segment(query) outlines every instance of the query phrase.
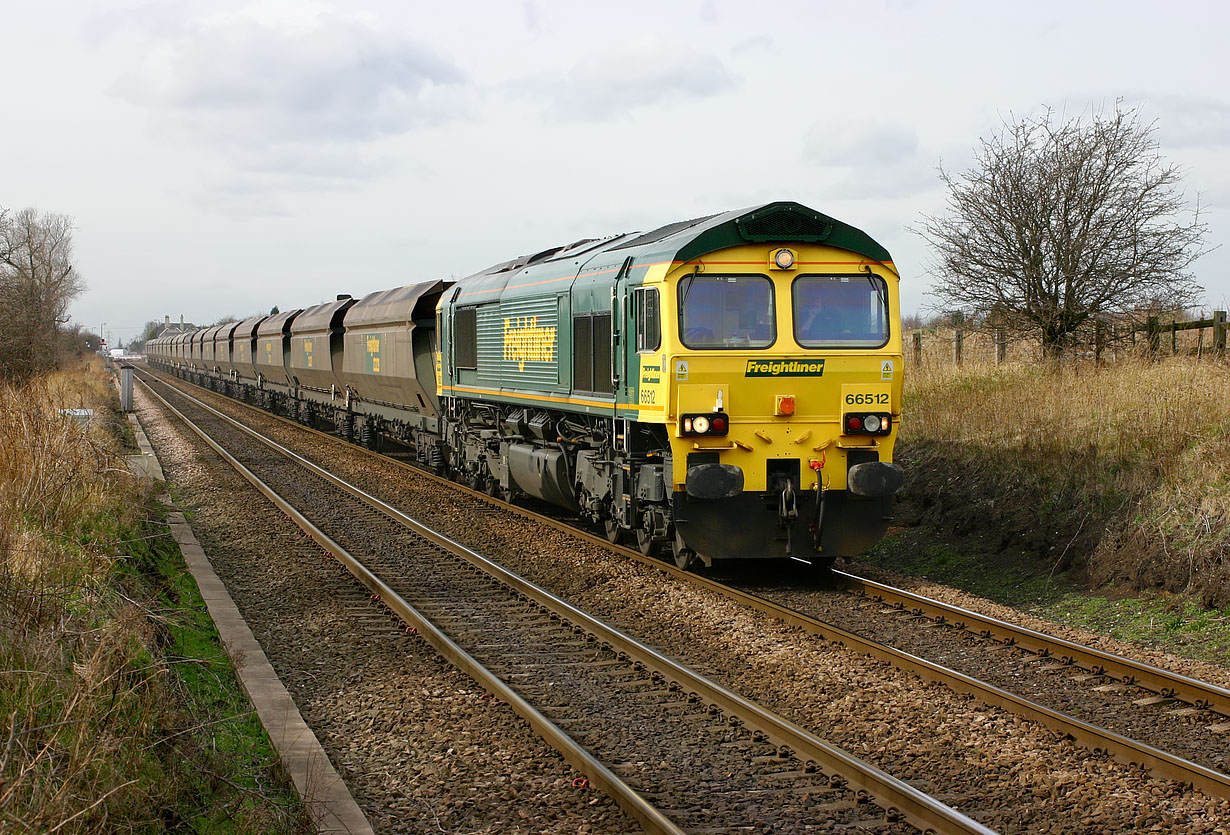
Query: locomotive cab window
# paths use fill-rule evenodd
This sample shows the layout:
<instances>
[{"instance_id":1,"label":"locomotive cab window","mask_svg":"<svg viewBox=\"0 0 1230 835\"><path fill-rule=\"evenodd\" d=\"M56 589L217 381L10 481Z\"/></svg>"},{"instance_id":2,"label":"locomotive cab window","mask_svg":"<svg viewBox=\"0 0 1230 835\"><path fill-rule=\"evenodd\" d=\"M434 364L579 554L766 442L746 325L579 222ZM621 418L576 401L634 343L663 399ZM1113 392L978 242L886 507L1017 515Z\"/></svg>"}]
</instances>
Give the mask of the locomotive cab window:
<instances>
[{"instance_id":1,"label":"locomotive cab window","mask_svg":"<svg viewBox=\"0 0 1230 835\"><path fill-rule=\"evenodd\" d=\"M714 276L695 274L683 278L679 283L679 324L682 343L689 348L700 349L766 348L776 342L776 328L773 285L767 277L754 275Z\"/></svg>"},{"instance_id":2,"label":"locomotive cab window","mask_svg":"<svg viewBox=\"0 0 1230 835\"><path fill-rule=\"evenodd\" d=\"M877 348L886 345L889 336L887 286L879 276L858 275L854 276L800 276L792 286L794 328L796 340L801 347L850 348Z\"/></svg>"},{"instance_id":3,"label":"locomotive cab window","mask_svg":"<svg viewBox=\"0 0 1230 835\"><path fill-rule=\"evenodd\" d=\"M634 309L636 332L636 352L655 352L661 345L660 303L658 288L642 288L634 291Z\"/></svg>"}]
</instances>

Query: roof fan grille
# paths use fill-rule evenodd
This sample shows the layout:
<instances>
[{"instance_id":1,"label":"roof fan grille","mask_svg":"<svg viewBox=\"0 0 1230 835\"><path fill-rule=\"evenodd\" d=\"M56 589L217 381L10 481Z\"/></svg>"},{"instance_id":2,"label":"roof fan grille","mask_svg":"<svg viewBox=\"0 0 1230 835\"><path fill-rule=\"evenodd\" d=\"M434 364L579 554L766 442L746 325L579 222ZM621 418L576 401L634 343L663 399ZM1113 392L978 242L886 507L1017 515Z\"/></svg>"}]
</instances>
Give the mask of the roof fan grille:
<instances>
[{"instance_id":1,"label":"roof fan grille","mask_svg":"<svg viewBox=\"0 0 1230 835\"><path fill-rule=\"evenodd\" d=\"M830 229L830 224L819 218L791 210L781 210L750 218L740 222L740 229L746 239L757 242L770 241L816 241L826 237Z\"/></svg>"}]
</instances>

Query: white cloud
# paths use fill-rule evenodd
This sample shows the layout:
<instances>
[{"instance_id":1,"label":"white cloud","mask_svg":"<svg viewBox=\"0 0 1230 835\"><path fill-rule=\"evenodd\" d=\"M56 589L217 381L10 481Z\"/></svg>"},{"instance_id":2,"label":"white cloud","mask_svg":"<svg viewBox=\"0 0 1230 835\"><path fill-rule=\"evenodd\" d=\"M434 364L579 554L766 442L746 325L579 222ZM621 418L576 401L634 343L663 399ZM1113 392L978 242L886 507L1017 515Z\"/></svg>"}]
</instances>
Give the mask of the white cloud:
<instances>
[{"instance_id":1,"label":"white cloud","mask_svg":"<svg viewBox=\"0 0 1230 835\"><path fill-rule=\"evenodd\" d=\"M1159 129L1159 138L1163 143L1163 153L1167 147L1180 148L1214 148L1223 149L1230 146L1230 104L1224 101L1181 95L1143 97L1146 103L1142 111L1143 118L1157 117Z\"/></svg>"},{"instance_id":2,"label":"white cloud","mask_svg":"<svg viewBox=\"0 0 1230 835\"><path fill-rule=\"evenodd\" d=\"M852 125L847 122L826 121L814 124L807 133L803 151L804 161L823 166L871 166L894 165L909 162L916 158L919 147L917 133L911 128L893 124Z\"/></svg>"},{"instance_id":3,"label":"white cloud","mask_svg":"<svg viewBox=\"0 0 1230 835\"><path fill-rule=\"evenodd\" d=\"M893 199L912 196L937 187L934 165L923 159L915 129L899 125L871 123L862 125L845 122L822 121L813 125L804 137L802 160L832 174L828 192L831 196L850 199Z\"/></svg>"},{"instance_id":4,"label":"white cloud","mask_svg":"<svg viewBox=\"0 0 1230 835\"><path fill-rule=\"evenodd\" d=\"M182 23L175 34L150 45L139 66L118 84L119 93L133 103L148 108L155 131L205 147L221 155L239 172L293 171L309 178L362 180L378 169L357 150L364 144L434 124L456 115L449 91L464 82L458 67L408 38L377 28L363 19L323 10L291 20L274 18L266 6L245 14L195 18Z\"/></svg>"},{"instance_id":5,"label":"white cloud","mask_svg":"<svg viewBox=\"0 0 1230 835\"><path fill-rule=\"evenodd\" d=\"M522 86L533 95L545 98L553 114L567 120L585 121L624 117L636 111L659 104L711 97L734 87L735 82L724 64L714 55L679 49L668 42L655 38L646 38L605 51L592 53L578 62L561 77L540 78Z\"/></svg>"}]
</instances>

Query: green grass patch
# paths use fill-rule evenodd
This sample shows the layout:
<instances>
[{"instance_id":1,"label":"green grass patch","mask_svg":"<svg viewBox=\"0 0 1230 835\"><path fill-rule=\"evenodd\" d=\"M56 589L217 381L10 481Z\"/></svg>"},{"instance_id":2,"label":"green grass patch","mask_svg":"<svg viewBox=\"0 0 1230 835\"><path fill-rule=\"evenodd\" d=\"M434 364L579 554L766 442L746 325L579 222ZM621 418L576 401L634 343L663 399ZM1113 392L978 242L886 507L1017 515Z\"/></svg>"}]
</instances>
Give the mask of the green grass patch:
<instances>
[{"instance_id":1,"label":"green grass patch","mask_svg":"<svg viewBox=\"0 0 1230 835\"><path fill-rule=\"evenodd\" d=\"M145 523L138 536L129 542L131 558L124 567L130 579L152 588L164 629L161 658L171 680L166 684L178 705L154 745L162 761L174 772L184 789L178 804L163 814L187 831L220 835L251 832L291 833L309 830L301 803L278 764L278 758L254 710L240 686L207 609L175 543L162 520Z\"/></svg>"},{"instance_id":2,"label":"green grass patch","mask_svg":"<svg viewBox=\"0 0 1230 835\"><path fill-rule=\"evenodd\" d=\"M1172 596L1120 599L1071 594L1033 610L1037 615L1130 642L1162 648L1181 655L1222 665L1230 664L1230 609L1210 610L1192 601Z\"/></svg>"},{"instance_id":3,"label":"green grass patch","mask_svg":"<svg viewBox=\"0 0 1230 835\"><path fill-rule=\"evenodd\" d=\"M1206 608L1190 598L1163 593L1155 597L1139 596L1121 599L1089 592L1063 574L1052 574L1042 562L1028 554L982 554L976 542L954 543L917 529L908 529L887 537L858 562L907 575L922 577L1063 624L1180 655L1225 666L1230 664L1230 607L1219 610Z\"/></svg>"},{"instance_id":4,"label":"green grass patch","mask_svg":"<svg viewBox=\"0 0 1230 835\"><path fill-rule=\"evenodd\" d=\"M1014 607L1029 607L1048 604L1062 599L1076 588L1066 575L1048 573L1037 560L1027 559L1016 560L979 553L976 546L947 541L915 529L910 529L885 538L874 549L858 558L860 562L905 574L918 576Z\"/></svg>"}]
</instances>

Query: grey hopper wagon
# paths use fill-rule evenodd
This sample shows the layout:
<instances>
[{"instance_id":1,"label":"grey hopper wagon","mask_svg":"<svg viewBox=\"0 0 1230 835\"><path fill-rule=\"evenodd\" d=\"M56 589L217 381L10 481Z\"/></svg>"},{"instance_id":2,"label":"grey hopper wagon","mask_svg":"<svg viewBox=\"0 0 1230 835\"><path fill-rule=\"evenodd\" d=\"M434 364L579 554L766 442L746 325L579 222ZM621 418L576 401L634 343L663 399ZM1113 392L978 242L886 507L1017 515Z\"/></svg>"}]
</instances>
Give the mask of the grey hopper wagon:
<instances>
[{"instance_id":1,"label":"grey hopper wagon","mask_svg":"<svg viewBox=\"0 0 1230 835\"><path fill-rule=\"evenodd\" d=\"M260 323L256 330L256 350L253 363L255 369L264 383L284 390L290 390L294 385L285 367L290 348L289 341L291 322L302 310L296 309L269 316Z\"/></svg>"},{"instance_id":2,"label":"grey hopper wagon","mask_svg":"<svg viewBox=\"0 0 1230 835\"><path fill-rule=\"evenodd\" d=\"M359 402L354 409L366 414L378 415L410 426L435 428L439 410L436 396L434 326L435 307L446 282L436 280L369 294L350 307L345 316L344 353L341 381Z\"/></svg>"},{"instance_id":3,"label":"grey hopper wagon","mask_svg":"<svg viewBox=\"0 0 1230 835\"><path fill-rule=\"evenodd\" d=\"M303 310L291 323L288 367L292 380L300 389L301 397L321 402L332 402L344 396L345 387L339 376L343 343L343 321L347 312L357 301L352 298L347 297L312 306Z\"/></svg>"}]
</instances>

